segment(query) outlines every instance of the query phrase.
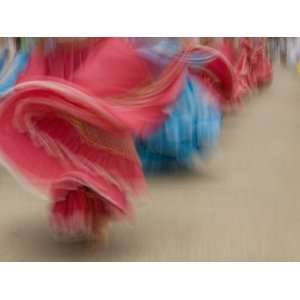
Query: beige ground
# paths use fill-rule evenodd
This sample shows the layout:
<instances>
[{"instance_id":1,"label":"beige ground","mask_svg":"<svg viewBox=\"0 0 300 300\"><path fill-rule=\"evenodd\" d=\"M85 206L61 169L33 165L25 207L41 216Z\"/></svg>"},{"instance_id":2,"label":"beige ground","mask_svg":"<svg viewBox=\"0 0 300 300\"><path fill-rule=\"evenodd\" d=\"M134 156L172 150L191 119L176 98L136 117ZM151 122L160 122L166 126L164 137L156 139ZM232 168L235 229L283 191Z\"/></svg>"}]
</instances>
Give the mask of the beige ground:
<instances>
[{"instance_id":1,"label":"beige ground","mask_svg":"<svg viewBox=\"0 0 300 300\"><path fill-rule=\"evenodd\" d=\"M62 244L55 242L51 237L47 229L46 204L23 190L4 170L0 170L0 261L7 261L164 261L265 261L300 260L300 78L277 66L273 85L259 94L253 95L247 103L243 112L226 118L220 145L204 175L189 174L151 179L149 201L138 202L138 213L134 224L119 224L114 226L109 241L106 245L94 244L90 245Z\"/></svg>"}]
</instances>

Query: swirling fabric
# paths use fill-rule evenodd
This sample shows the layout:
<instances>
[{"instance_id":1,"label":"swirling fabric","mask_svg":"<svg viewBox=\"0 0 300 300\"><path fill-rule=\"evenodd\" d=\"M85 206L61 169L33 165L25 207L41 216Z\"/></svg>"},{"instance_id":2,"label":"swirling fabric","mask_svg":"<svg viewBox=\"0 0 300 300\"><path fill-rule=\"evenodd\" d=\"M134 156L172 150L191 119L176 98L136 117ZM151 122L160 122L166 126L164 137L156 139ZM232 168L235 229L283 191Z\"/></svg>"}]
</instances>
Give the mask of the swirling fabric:
<instances>
[{"instance_id":1,"label":"swirling fabric","mask_svg":"<svg viewBox=\"0 0 300 300\"><path fill-rule=\"evenodd\" d=\"M135 149L132 137L133 133L142 137L150 133L167 115L164 109L176 99L182 87L185 64L180 60L173 63L157 78L152 73L147 62L135 53L135 49L124 39L111 38L102 40L93 40L85 46L75 47L63 45L58 45L50 49L41 45L33 50L28 65L19 78L16 87L8 92L0 108L0 151L3 163L40 193L51 200L50 223L55 232L60 236L67 236L73 238L95 236L107 221L120 216L127 216L131 212L130 196L138 193L144 186L143 172Z\"/></svg>"},{"instance_id":2,"label":"swirling fabric","mask_svg":"<svg viewBox=\"0 0 300 300\"><path fill-rule=\"evenodd\" d=\"M248 95L251 91L272 81L272 67L271 62L267 56L267 49L264 40L261 38L239 38L237 47L234 46L232 40L227 40L222 44L222 48L233 67L234 74L235 78L234 83L235 84L233 98L239 100Z\"/></svg>"}]
</instances>

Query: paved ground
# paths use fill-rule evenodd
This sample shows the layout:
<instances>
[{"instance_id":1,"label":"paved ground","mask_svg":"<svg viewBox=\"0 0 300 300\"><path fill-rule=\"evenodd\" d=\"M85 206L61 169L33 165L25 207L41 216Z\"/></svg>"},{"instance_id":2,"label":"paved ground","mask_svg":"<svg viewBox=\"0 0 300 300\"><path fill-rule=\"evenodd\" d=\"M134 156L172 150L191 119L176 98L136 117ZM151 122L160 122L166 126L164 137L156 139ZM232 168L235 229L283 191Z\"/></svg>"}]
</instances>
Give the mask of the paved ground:
<instances>
[{"instance_id":1,"label":"paved ground","mask_svg":"<svg viewBox=\"0 0 300 300\"><path fill-rule=\"evenodd\" d=\"M203 174L184 174L150 179L150 195L138 203L138 212L134 224L114 224L110 239L107 244L60 244L52 239L47 228L46 203L23 190L8 173L1 168L0 175L0 261L204 261L291 261L300 260L300 90L300 78L293 74L277 66L272 86L250 97L242 112L226 118L219 147Z\"/></svg>"}]
</instances>

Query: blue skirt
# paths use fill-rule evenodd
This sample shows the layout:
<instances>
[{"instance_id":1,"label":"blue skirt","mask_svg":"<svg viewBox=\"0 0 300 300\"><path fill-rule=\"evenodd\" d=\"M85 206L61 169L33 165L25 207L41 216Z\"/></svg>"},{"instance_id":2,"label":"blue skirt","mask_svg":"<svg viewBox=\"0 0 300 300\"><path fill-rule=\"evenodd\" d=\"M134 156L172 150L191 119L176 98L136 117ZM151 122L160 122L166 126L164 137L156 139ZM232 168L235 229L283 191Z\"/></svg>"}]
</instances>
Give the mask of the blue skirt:
<instances>
[{"instance_id":1,"label":"blue skirt","mask_svg":"<svg viewBox=\"0 0 300 300\"><path fill-rule=\"evenodd\" d=\"M194 154L204 155L218 140L221 124L221 113L218 107L207 100L208 95L205 89L195 80L189 76L186 81L184 89L182 93L171 110L169 116L159 129L159 130L147 139L136 139L136 148L140 157L145 173L154 173L171 170L176 168L191 167Z\"/></svg>"},{"instance_id":2,"label":"blue skirt","mask_svg":"<svg viewBox=\"0 0 300 300\"><path fill-rule=\"evenodd\" d=\"M24 51L19 51L16 55L12 64L7 72L4 76L4 78L0 78L0 96L6 92L8 90L14 86L20 74L25 68L27 64L28 58L28 53ZM0 67L3 67L5 63L5 52L1 52L3 53L0 58Z\"/></svg>"}]
</instances>

